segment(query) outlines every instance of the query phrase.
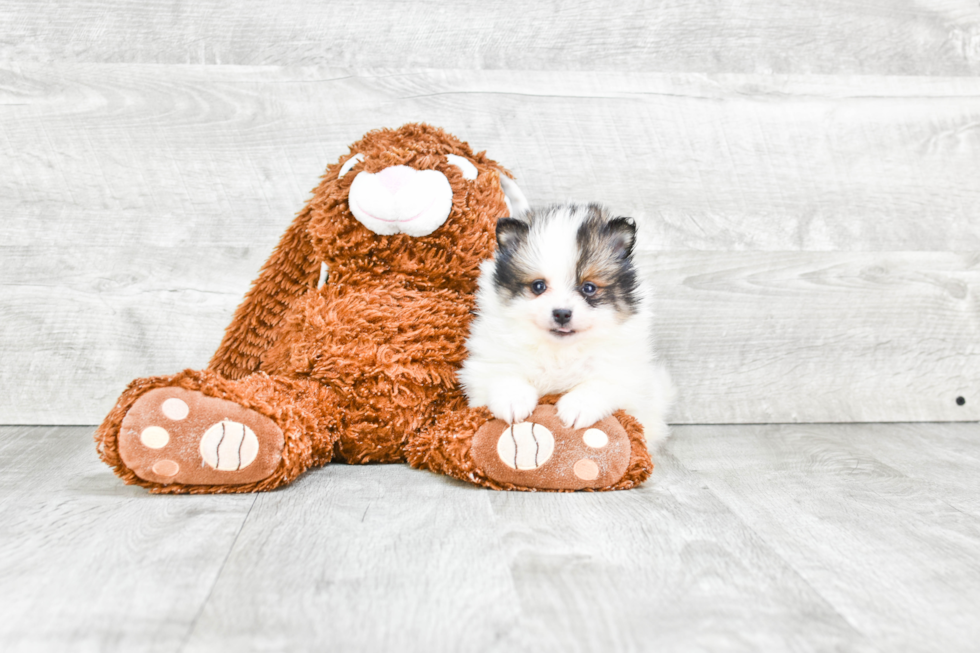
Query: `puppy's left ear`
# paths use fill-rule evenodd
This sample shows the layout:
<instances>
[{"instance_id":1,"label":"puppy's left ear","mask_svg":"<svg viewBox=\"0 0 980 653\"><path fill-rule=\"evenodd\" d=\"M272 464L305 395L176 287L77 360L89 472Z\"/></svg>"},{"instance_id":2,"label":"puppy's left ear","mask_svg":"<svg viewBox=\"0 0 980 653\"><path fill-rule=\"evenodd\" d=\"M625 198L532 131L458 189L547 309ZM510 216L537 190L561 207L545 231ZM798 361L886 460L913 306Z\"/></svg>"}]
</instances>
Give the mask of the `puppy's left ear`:
<instances>
[{"instance_id":1,"label":"puppy's left ear","mask_svg":"<svg viewBox=\"0 0 980 653\"><path fill-rule=\"evenodd\" d=\"M509 217L498 218L496 226L496 238L499 251L507 251L513 249L521 242L525 239L529 231L529 225L521 220Z\"/></svg>"},{"instance_id":2,"label":"puppy's left ear","mask_svg":"<svg viewBox=\"0 0 980 653\"><path fill-rule=\"evenodd\" d=\"M619 258L625 259L630 257L633 252L636 240L636 224L632 217L618 217L611 220L606 224L605 231L612 247L613 253Z\"/></svg>"}]
</instances>

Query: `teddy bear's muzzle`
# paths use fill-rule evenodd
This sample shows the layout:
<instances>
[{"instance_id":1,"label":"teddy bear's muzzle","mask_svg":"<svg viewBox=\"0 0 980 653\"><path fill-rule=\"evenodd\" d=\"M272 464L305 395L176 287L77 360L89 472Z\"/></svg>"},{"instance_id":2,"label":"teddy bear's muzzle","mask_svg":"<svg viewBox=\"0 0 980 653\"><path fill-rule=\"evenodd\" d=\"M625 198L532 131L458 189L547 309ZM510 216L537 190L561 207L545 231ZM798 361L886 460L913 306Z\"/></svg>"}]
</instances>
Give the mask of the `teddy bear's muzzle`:
<instances>
[{"instance_id":1,"label":"teddy bear's muzzle","mask_svg":"<svg viewBox=\"0 0 980 653\"><path fill-rule=\"evenodd\" d=\"M448 180L444 174L436 170L417 170L408 166L399 165L386 168L377 173L360 172L354 179L349 191L348 202L351 212L358 221L371 231L380 235L392 235L402 233L415 237L425 236L433 232L446 221L451 211L453 192Z\"/></svg>"}]
</instances>

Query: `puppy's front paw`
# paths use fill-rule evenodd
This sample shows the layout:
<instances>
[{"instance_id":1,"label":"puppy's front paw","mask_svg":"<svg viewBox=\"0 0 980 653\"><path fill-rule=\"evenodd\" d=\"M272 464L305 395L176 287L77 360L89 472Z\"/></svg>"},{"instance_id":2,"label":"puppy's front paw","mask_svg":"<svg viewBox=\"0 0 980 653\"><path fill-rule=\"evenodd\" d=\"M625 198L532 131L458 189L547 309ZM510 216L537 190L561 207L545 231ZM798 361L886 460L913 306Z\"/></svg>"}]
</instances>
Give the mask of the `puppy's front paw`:
<instances>
[{"instance_id":1,"label":"puppy's front paw","mask_svg":"<svg viewBox=\"0 0 980 653\"><path fill-rule=\"evenodd\" d=\"M522 422L528 418L537 406L538 400L538 393L533 387L525 383L500 384L491 391L488 403L488 407L495 417L510 424Z\"/></svg>"},{"instance_id":2,"label":"puppy's front paw","mask_svg":"<svg viewBox=\"0 0 980 653\"><path fill-rule=\"evenodd\" d=\"M567 428L579 429L587 427L612 414L616 408L607 399L602 396L584 389L577 389L569 392L558 401L556 405L558 417Z\"/></svg>"}]
</instances>

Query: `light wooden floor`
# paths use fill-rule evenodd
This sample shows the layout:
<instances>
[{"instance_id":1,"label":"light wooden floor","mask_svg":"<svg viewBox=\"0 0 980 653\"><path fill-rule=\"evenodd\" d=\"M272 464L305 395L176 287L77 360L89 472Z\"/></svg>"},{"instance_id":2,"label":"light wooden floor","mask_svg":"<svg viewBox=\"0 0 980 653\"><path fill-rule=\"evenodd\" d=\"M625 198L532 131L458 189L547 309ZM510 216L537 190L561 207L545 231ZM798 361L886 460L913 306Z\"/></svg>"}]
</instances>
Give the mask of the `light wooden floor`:
<instances>
[{"instance_id":1,"label":"light wooden floor","mask_svg":"<svg viewBox=\"0 0 980 653\"><path fill-rule=\"evenodd\" d=\"M980 640L980 424L883 425L686 426L677 428L650 482L635 492L563 495L490 492L404 466L326 467L275 493L240 496L157 497L123 485L96 458L89 427L0 427L0 651L383 651L812 651L975 651Z\"/></svg>"}]
</instances>

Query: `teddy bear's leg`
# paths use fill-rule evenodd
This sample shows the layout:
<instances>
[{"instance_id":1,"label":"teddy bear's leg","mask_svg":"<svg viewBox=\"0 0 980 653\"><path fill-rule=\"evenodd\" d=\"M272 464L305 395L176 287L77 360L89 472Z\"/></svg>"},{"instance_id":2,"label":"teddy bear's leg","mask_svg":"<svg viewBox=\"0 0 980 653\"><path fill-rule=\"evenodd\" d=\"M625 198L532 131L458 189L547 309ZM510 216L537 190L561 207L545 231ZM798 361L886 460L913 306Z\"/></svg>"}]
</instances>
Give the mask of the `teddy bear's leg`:
<instances>
[{"instance_id":1,"label":"teddy bear's leg","mask_svg":"<svg viewBox=\"0 0 980 653\"><path fill-rule=\"evenodd\" d=\"M554 405L558 396L543 397L528 421L511 426L494 418L487 408L469 408L457 400L430 427L414 438L407 447L407 458L414 467L446 474L462 480L495 489L568 491L579 490L615 490L635 487L648 478L654 467L643 436L643 428L636 419L621 411L585 429L567 429L558 418Z\"/></svg>"},{"instance_id":2,"label":"teddy bear's leg","mask_svg":"<svg viewBox=\"0 0 980 653\"><path fill-rule=\"evenodd\" d=\"M330 390L315 382L256 373L239 380L228 380L213 371L186 371L176 375L134 380L95 434L101 457L128 483L139 484L155 492L182 493L248 492L271 489L290 482L309 467L329 462L336 439L336 399Z\"/></svg>"}]
</instances>

